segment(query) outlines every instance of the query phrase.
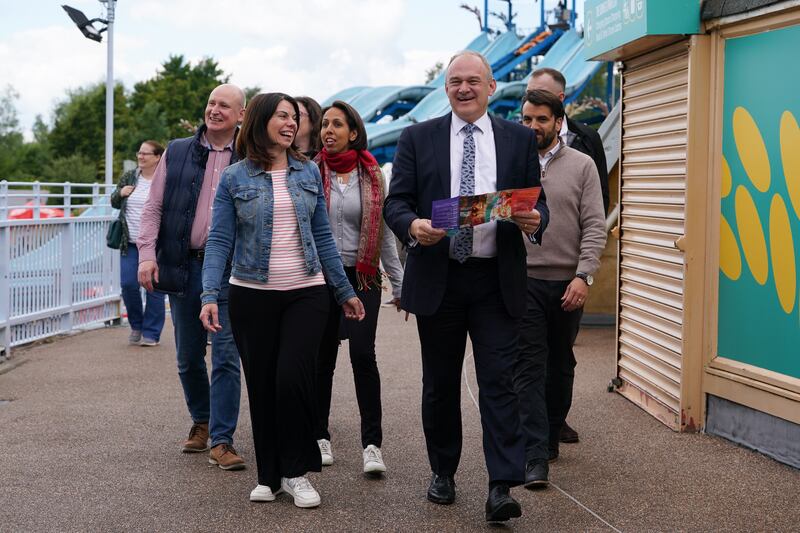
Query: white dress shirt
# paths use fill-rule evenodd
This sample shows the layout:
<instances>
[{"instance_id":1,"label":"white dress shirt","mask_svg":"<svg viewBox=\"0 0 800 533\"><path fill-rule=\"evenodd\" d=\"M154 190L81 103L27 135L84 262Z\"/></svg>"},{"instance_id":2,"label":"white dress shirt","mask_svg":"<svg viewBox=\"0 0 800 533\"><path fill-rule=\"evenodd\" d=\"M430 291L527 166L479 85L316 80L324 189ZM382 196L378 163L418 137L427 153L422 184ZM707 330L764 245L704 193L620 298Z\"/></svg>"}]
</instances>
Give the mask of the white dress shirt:
<instances>
[{"instance_id":1,"label":"white dress shirt","mask_svg":"<svg viewBox=\"0 0 800 533\"><path fill-rule=\"evenodd\" d=\"M541 178L544 179L547 169L548 165L550 161L562 147L566 145L564 139L560 137L555 146L548 151L543 155L540 152L539 159L541 174Z\"/></svg>"},{"instance_id":2,"label":"white dress shirt","mask_svg":"<svg viewBox=\"0 0 800 533\"><path fill-rule=\"evenodd\" d=\"M476 150L475 169L475 185L474 194L480 194L497 191L497 170L495 144L492 126L489 117L486 113L473 123L477 127L473 132ZM451 171L450 190L451 197L459 196L465 132L461 130L467 123L453 113L450 134L450 167ZM471 257L489 258L497 256L496 233L496 222L494 221L473 227L473 250ZM450 241L450 257L453 258L453 239Z\"/></svg>"},{"instance_id":3,"label":"white dress shirt","mask_svg":"<svg viewBox=\"0 0 800 533\"><path fill-rule=\"evenodd\" d=\"M567 146L571 146L576 136L576 134L572 132L568 129L567 117L568 116L564 115L561 128L559 132L559 136L564 142Z\"/></svg>"}]
</instances>

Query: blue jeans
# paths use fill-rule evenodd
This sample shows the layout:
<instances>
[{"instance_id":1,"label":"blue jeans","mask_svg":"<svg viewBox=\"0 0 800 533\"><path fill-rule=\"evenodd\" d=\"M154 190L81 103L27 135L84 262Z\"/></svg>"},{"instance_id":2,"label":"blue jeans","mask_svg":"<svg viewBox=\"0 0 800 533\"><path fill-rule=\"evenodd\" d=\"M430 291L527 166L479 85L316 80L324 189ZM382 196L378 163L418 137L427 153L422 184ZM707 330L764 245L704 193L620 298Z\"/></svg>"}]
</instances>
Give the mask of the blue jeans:
<instances>
[{"instance_id":1,"label":"blue jeans","mask_svg":"<svg viewBox=\"0 0 800 533\"><path fill-rule=\"evenodd\" d=\"M144 338L159 341L165 320L165 311L164 294L159 292L146 292L146 303L143 310L141 294L141 289L139 285L137 276L139 255L137 246L129 242L126 254L121 254L121 261L120 280L122 297L127 310L129 324L132 330L141 331Z\"/></svg>"},{"instance_id":2,"label":"blue jeans","mask_svg":"<svg viewBox=\"0 0 800 533\"><path fill-rule=\"evenodd\" d=\"M207 333L199 319L201 307L200 296L202 289L202 260L192 258L189 262L189 278L184 296L169 295L176 345L178 370L188 409L195 424L208 422L212 446L225 443L232 444L238 419L240 399L240 380L239 357L231 330L228 312L229 272L224 274L218 302L221 331L212 335L211 377L210 385L205 360L207 341Z\"/></svg>"}]
</instances>

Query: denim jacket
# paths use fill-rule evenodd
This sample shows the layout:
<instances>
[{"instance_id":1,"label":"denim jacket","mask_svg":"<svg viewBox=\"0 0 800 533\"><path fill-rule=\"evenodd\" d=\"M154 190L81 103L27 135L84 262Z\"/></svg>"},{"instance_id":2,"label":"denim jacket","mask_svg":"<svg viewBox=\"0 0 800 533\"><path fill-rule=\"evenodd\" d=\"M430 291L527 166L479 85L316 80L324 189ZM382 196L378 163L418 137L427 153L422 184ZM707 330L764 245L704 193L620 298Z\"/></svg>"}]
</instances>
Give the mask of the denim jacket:
<instances>
[{"instance_id":1,"label":"denim jacket","mask_svg":"<svg viewBox=\"0 0 800 533\"><path fill-rule=\"evenodd\" d=\"M221 176L213 205L212 223L205 249L202 279L203 283L202 304L216 303L225 266L232 253L232 276L241 280L266 283L268 279L268 269L273 227L273 186L270 174L246 159L226 168ZM289 156L286 181L297 217L308 276L323 271L328 286L332 288L337 302L341 304L356 295L345 274L341 259L332 236L319 169L315 163L298 161Z\"/></svg>"}]
</instances>

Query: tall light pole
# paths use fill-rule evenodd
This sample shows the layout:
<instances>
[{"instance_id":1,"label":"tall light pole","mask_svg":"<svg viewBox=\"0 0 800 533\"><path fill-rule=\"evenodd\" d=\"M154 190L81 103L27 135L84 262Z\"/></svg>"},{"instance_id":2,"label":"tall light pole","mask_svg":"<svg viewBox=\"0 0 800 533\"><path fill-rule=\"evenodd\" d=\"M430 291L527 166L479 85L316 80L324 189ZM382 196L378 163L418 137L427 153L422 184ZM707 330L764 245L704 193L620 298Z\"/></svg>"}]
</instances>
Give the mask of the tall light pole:
<instances>
[{"instance_id":1,"label":"tall light pole","mask_svg":"<svg viewBox=\"0 0 800 533\"><path fill-rule=\"evenodd\" d=\"M108 186L113 183L113 142L114 90L113 67L113 30L115 15L115 5L117 0L98 0L106 6L106 19L96 18L89 20L81 11L66 5L61 5L86 38L98 42L102 42L102 32L108 32L107 51L106 103L105 150L105 182ZM93 26L95 22L102 23L107 26L98 29Z\"/></svg>"},{"instance_id":2,"label":"tall light pole","mask_svg":"<svg viewBox=\"0 0 800 533\"><path fill-rule=\"evenodd\" d=\"M113 138L114 116L114 89L113 66L113 47L115 8L116 0L104 0L107 8L107 30L108 34L107 49L107 68L106 91L106 113L105 158L105 184L110 186L113 182Z\"/></svg>"}]
</instances>

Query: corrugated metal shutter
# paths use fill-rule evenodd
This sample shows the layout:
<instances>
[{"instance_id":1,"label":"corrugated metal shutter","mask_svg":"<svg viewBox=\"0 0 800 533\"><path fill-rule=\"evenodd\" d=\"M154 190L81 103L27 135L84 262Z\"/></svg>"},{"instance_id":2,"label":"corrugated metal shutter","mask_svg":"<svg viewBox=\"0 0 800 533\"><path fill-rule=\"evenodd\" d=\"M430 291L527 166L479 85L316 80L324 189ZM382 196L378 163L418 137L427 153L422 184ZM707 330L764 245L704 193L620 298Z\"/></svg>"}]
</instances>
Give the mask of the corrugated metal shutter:
<instances>
[{"instance_id":1,"label":"corrugated metal shutter","mask_svg":"<svg viewBox=\"0 0 800 533\"><path fill-rule=\"evenodd\" d=\"M621 380L620 392L674 429L680 428L680 399L682 355L684 287L684 256L674 242L684 234L686 179L688 74L688 41L682 41L624 62L622 78L622 96L623 114L621 152L621 228L619 286L618 376Z\"/></svg>"}]
</instances>

